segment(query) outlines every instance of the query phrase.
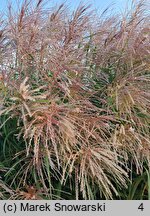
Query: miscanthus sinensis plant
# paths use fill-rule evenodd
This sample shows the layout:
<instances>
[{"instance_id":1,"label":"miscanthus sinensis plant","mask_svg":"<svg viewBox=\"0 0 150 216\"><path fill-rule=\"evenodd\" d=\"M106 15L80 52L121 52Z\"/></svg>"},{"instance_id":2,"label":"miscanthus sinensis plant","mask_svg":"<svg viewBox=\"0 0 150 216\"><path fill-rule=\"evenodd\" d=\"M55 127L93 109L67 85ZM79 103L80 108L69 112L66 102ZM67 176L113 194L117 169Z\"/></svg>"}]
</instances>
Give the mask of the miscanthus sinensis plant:
<instances>
[{"instance_id":1,"label":"miscanthus sinensis plant","mask_svg":"<svg viewBox=\"0 0 150 216\"><path fill-rule=\"evenodd\" d=\"M142 174L144 162L149 166L150 152L150 60L150 29L149 14L143 1L133 4L131 8L118 16L107 14L107 10L100 16L96 15L90 6L80 4L76 10L70 11L65 4L46 10L45 0L40 0L34 3L29 0L25 0L15 11L10 3L6 14L0 17L0 120L1 124L0 159L0 199L97 199L101 198L112 199L119 196L119 192L122 188L126 188L130 178L131 167L135 166L135 172Z\"/></svg>"}]
</instances>

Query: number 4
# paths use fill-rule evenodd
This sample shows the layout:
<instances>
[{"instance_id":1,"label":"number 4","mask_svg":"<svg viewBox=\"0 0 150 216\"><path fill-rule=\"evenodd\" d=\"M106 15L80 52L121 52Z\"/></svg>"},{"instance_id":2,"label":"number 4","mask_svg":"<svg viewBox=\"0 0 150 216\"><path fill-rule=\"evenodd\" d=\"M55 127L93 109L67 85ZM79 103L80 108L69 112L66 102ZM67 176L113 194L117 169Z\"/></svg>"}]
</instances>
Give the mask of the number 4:
<instances>
[{"instance_id":1,"label":"number 4","mask_svg":"<svg viewBox=\"0 0 150 216\"><path fill-rule=\"evenodd\" d=\"M139 210L143 211L144 209L143 203L141 203L138 208Z\"/></svg>"}]
</instances>

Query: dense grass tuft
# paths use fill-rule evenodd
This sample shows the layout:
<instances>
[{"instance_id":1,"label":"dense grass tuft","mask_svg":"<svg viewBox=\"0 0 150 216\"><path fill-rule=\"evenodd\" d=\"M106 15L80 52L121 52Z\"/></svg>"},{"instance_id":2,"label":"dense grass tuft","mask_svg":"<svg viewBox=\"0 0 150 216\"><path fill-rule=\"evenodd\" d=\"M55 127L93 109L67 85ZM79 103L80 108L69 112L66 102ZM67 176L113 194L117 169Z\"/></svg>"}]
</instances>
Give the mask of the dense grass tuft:
<instances>
[{"instance_id":1,"label":"dense grass tuft","mask_svg":"<svg viewBox=\"0 0 150 216\"><path fill-rule=\"evenodd\" d=\"M7 16L0 16L0 150L0 199L134 199L139 198L148 199L150 195L150 176L149 172L150 156L150 17L144 1L133 3L131 9L126 10L123 14L113 15L107 14L107 10L100 16L94 14L92 7L80 4L76 10L72 12L63 4L50 10L46 10L45 0L39 0L36 4L32 4L30 0L25 0L16 12L10 3L8 7ZM142 193L137 195L137 189ZM120 193L123 188L125 193Z\"/></svg>"}]
</instances>

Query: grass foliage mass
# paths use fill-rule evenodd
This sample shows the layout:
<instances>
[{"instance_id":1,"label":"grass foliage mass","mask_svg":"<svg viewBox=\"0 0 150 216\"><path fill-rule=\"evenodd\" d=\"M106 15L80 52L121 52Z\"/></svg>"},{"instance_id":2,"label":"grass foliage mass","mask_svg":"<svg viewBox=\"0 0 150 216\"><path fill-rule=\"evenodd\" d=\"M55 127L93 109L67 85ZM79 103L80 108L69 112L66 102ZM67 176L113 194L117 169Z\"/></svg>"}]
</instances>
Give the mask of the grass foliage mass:
<instances>
[{"instance_id":1,"label":"grass foliage mass","mask_svg":"<svg viewBox=\"0 0 150 216\"><path fill-rule=\"evenodd\" d=\"M0 199L150 199L150 70L150 15L148 11L150 7L144 0L132 3L124 12L119 14L111 13L109 7L101 14L97 14L90 6L81 4L73 11L65 4L58 5L52 8L47 8L46 1L42 0L35 1L26 0L14 10L12 4L8 5L7 12L0 15L0 155Z\"/></svg>"}]
</instances>

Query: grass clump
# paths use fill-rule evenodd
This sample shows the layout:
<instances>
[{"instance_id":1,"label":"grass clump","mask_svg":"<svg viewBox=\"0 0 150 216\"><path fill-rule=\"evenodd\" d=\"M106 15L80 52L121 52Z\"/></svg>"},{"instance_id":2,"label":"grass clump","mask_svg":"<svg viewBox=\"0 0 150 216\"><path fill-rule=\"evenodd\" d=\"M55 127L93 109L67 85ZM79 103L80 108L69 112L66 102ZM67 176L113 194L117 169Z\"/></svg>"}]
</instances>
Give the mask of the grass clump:
<instances>
[{"instance_id":1,"label":"grass clump","mask_svg":"<svg viewBox=\"0 0 150 216\"><path fill-rule=\"evenodd\" d=\"M90 7L80 4L78 8L70 14L67 7L63 4L50 10L45 10L44 0L33 4L28 0L24 0L18 11L14 11L10 3L8 7L7 16L1 16L0 22L1 26L0 43L0 120L1 124L0 159L0 199L126 199L134 198L134 191L138 188L140 180L147 178L145 186L141 185L143 197L149 197L149 186L150 132L150 64L149 60L150 50L150 42L149 15L143 1L133 4L132 9L119 16L104 15L108 12L106 10L100 18L95 16ZM132 183L132 175L144 175L137 178L137 183ZM120 192L123 187L126 192L123 197ZM95 24L91 22L94 16ZM148 168L143 169L144 165Z\"/></svg>"}]
</instances>

